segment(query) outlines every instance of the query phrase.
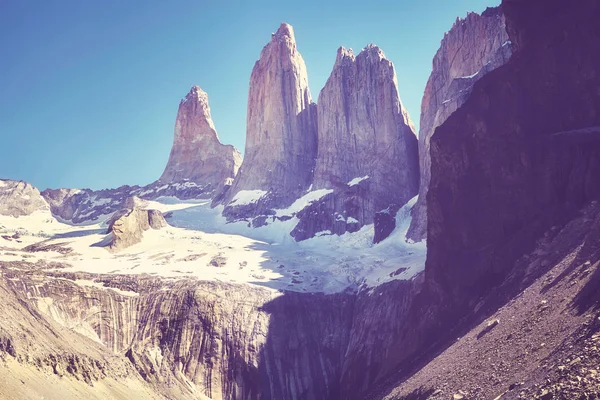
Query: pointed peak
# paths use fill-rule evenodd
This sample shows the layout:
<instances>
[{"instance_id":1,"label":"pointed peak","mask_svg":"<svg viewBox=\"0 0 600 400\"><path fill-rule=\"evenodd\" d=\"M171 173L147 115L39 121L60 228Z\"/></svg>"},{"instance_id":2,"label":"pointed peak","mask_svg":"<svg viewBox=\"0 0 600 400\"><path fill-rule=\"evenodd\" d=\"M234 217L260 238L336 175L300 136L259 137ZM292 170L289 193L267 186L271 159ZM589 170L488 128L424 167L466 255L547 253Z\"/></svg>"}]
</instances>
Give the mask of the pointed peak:
<instances>
[{"instance_id":1,"label":"pointed peak","mask_svg":"<svg viewBox=\"0 0 600 400\"><path fill-rule=\"evenodd\" d=\"M382 59L386 59L385 53L377 45L370 43L372 44L368 44L365 48L364 47L358 55L364 57L369 58L369 59L373 57L380 60Z\"/></svg>"},{"instance_id":2,"label":"pointed peak","mask_svg":"<svg viewBox=\"0 0 600 400\"><path fill-rule=\"evenodd\" d=\"M190 89L190 90L183 101L187 101L191 100L200 101L205 100L203 101L208 101L208 96L206 92L202 90L199 86L195 85Z\"/></svg>"},{"instance_id":3,"label":"pointed peak","mask_svg":"<svg viewBox=\"0 0 600 400\"><path fill-rule=\"evenodd\" d=\"M354 61L355 57L353 50L350 48L346 49L344 46L340 46L337 51L336 62L336 64L343 61L347 59L351 61Z\"/></svg>"},{"instance_id":4,"label":"pointed peak","mask_svg":"<svg viewBox=\"0 0 600 400\"><path fill-rule=\"evenodd\" d=\"M278 28L277 32L272 34L272 40L276 40L288 39L295 43L295 37L293 27L289 24L285 23L281 23L280 27Z\"/></svg>"}]
</instances>

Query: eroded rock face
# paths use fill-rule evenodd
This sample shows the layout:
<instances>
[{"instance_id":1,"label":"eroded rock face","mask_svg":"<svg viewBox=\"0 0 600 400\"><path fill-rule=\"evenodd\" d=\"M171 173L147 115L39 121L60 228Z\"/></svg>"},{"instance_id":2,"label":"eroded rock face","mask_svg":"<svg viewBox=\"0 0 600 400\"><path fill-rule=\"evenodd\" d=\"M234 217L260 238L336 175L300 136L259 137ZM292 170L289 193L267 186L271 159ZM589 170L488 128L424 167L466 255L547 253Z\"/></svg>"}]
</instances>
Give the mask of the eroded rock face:
<instances>
[{"instance_id":1,"label":"eroded rock face","mask_svg":"<svg viewBox=\"0 0 600 400\"><path fill-rule=\"evenodd\" d=\"M165 220L161 212L157 210L148 210L135 207L115 214L112 221L110 222L108 232L111 236L109 247L111 251L119 251L138 243L142 241L144 231L151 229L160 229L168 225Z\"/></svg>"},{"instance_id":2,"label":"eroded rock face","mask_svg":"<svg viewBox=\"0 0 600 400\"><path fill-rule=\"evenodd\" d=\"M191 280L168 281L146 276L124 276L57 273L56 277L31 280L31 274L24 274L19 270L29 268L23 264L9 270L7 284L31 294L25 303L34 308L39 307L43 315L68 327L74 326L82 334L101 343L116 353L125 354L140 375L160 392L179 388L182 394L173 398L202 398L202 394L215 400L236 399L296 399L300 397L311 400L340 398L339 378L352 322L353 296L347 294L325 295L321 294L281 293L253 286Z\"/></svg>"},{"instance_id":3,"label":"eroded rock face","mask_svg":"<svg viewBox=\"0 0 600 400\"><path fill-rule=\"evenodd\" d=\"M45 210L49 209L48 205L37 188L28 183L22 181L4 180L0 180L0 215L6 215L15 217L29 215L36 211Z\"/></svg>"},{"instance_id":4,"label":"eroded rock face","mask_svg":"<svg viewBox=\"0 0 600 400\"><path fill-rule=\"evenodd\" d=\"M385 58L383 51L374 45L369 45L356 56L351 51L341 47L338 51L336 61L330 77L319 95L318 108L318 155L315 168L314 189L326 188L336 190L339 197L358 181L367 186L361 198L353 197L356 210L345 210L343 199L337 201L340 207L329 210L331 214L335 213L342 214L350 213L352 218L358 219L359 227L372 222L376 212L388 208L391 204L402 205L415 195L418 189L419 173L417 141L411 121L399 98L396 75L393 64Z\"/></svg>"},{"instance_id":5,"label":"eroded rock face","mask_svg":"<svg viewBox=\"0 0 600 400\"><path fill-rule=\"evenodd\" d=\"M312 102L305 63L297 49L293 28L284 22L272 36L270 43L264 47L251 75L248 104L246 144L243 163L231 189L223 201L228 204L241 190L262 190L271 193L270 203L281 206L289 204L311 185L317 148L317 106Z\"/></svg>"},{"instance_id":6,"label":"eroded rock face","mask_svg":"<svg viewBox=\"0 0 600 400\"><path fill-rule=\"evenodd\" d=\"M174 140L168 163L158 182L164 183L183 182L188 181L204 185L221 186L233 179L242 161L241 155L237 149L230 145L224 145L220 142L213 122L211 117L207 94L197 86L193 86L185 98L180 103L175 126Z\"/></svg>"},{"instance_id":7,"label":"eroded rock face","mask_svg":"<svg viewBox=\"0 0 600 400\"><path fill-rule=\"evenodd\" d=\"M422 102L419 138L420 180L419 198L412 211L412 221L407 237L417 241L424 239L427 233L427 224L426 201L431 175L430 171L431 167L430 142L435 130L439 126L467 100L475 83L489 72L506 63L511 56L512 46L506 31L505 20L500 7L488 9L480 15L476 13L469 13L466 18L457 20L450 30L445 34L440 47L433 60L433 69L426 86Z\"/></svg>"}]
</instances>

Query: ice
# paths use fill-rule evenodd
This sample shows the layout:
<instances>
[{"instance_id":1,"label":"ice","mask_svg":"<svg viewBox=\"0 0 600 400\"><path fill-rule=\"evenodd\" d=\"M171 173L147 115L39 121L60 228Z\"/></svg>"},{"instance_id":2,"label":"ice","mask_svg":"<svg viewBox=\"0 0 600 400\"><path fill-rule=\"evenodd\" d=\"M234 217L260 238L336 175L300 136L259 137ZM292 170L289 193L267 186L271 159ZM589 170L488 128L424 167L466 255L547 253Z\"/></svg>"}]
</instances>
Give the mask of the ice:
<instances>
[{"instance_id":1,"label":"ice","mask_svg":"<svg viewBox=\"0 0 600 400\"><path fill-rule=\"evenodd\" d=\"M246 205L251 204L256 202L268 192L261 190L240 190L229 203L237 205L235 206Z\"/></svg>"},{"instance_id":2,"label":"ice","mask_svg":"<svg viewBox=\"0 0 600 400\"><path fill-rule=\"evenodd\" d=\"M320 189L318 190L310 191L300 198L295 201L291 206L285 209L276 210L276 216L284 216L288 215L290 216L300 211L312 203L319 200L326 195L334 191L331 189Z\"/></svg>"},{"instance_id":3,"label":"ice","mask_svg":"<svg viewBox=\"0 0 600 400\"><path fill-rule=\"evenodd\" d=\"M361 182L369 178L368 174L367 176L361 177L357 177L348 182L347 185L350 186L358 185Z\"/></svg>"},{"instance_id":4,"label":"ice","mask_svg":"<svg viewBox=\"0 0 600 400\"><path fill-rule=\"evenodd\" d=\"M17 240L0 238L0 261L57 261L66 266L61 271L81 271L93 273L148 274L170 278L191 278L254 285L281 290L334 293L349 289L370 288L395 279L410 279L423 270L426 252L426 243L408 243L405 236L410 222L410 210L416 201L416 197L399 210L396 219L397 226L390 237L378 244L372 244L374 229L372 224L362 227L358 232L336 235L326 230L312 238L298 243L289 235L299 221L295 216L283 222L274 217L266 226L255 228L249 227L247 222L228 223L221 214L223 206L211 208L209 200L195 200L183 201L167 196L148 202L147 207L171 213L169 227L144 232L142 242L114 254L97 245L107 239L106 226L98 223L82 227L63 223L53 218L48 211L40 211L25 217L0 217L0 236L20 232L22 236ZM54 251L30 253L23 251L23 247L46 239L48 244L57 243L74 250L64 255ZM323 191L310 191L297 206L286 209L291 213L323 195ZM79 281L78 284L101 286L95 282ZM355 219L348 216L347 223L355 223ZM223 262L215 263L210 261L217 258Z\"/></svg>"}]
</instances>

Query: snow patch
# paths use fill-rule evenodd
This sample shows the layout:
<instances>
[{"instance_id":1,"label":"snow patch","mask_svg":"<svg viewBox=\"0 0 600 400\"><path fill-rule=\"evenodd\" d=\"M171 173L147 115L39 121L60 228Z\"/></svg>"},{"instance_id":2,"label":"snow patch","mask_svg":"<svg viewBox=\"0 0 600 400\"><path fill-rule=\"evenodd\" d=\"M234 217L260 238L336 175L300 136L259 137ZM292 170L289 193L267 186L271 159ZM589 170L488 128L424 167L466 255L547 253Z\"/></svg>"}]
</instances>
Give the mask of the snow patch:
<instances>
[{"instance_id":1,"label":"snow patch","mask_svg":"<svg viewBox=\"0 0 600 400\"><path fill-rule=\"evenodd\" d=\"M361 182L369 178L368 174L367 176L361 177L357 177L348 182L347 185L350 186L358 185Z\"/></svg>"},{"instance_id":2,"label":"snow patch","mask_svg":"<svg viewBox=\"0 0 600 400\"><path fill-rule=\"evenodd\" d=\"M267 192L262 190L240 190L234 197L229 204L235 204L237 206L250 204L255 203L261 199Z\"/></svg>"},{"instance_id":3,"label":"snow patch","mask_svg":"<svg viewBox=\"0 0 600 400\"><path fill-rule=\"evenodd\" d=\"M276 210L276 216L282 216L293 215L297 213L311 204L319 200L329 193L333 193L333 189L318 189L320 190L310 191L295 201L291 206L286 209L280 209Z\"/></svg>"}]
</instances>

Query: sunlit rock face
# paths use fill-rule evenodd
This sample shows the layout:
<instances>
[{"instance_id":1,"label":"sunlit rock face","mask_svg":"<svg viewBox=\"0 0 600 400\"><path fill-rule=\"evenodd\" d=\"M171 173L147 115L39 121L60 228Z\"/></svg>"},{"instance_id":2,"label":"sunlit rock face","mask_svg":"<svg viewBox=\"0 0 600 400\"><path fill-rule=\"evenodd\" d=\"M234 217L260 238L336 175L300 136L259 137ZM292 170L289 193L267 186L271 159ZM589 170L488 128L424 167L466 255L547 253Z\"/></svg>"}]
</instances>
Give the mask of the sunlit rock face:
<instances>
[{"instance_id":1,"label":"sunlit rock face","mask_svg":"<svg viewBox=\"0 0 600 400\"><path fill-rule=\"evenodd\" d=\"M190 91L180 103L175 126L174 140L167 166L159 180L162 183L167 183L188 181L200 184L216 187L224 185L234 177L241 163L241 154L232 145L225 145L220 142L210 112L208 96L199 86L193 86Z\"/></svg>"},{"instance_id":2,"label":"sunlit rock face","mask_svg":"<svg viewBox=\"0 0 600 400\"><path fill-rule=\"evenodd\" d=\"M36 211L44 210L48 210L49 206L41 195L38 189L28 183L22 181L4 180L0 180L0 215L4 215L16 217L28 215Z\"/></svg>"},{"instance_id":3,"label":"sunlit rock face","mask_svg":"<svg viewBox=\"0 0 600 400\"><path fill-rule=\"evenodd\" d=\"M284 22L272 36L271 40L263 49L259 59L255 64L251 74L248 101L246 144L243 163L230 191L225 198L225 203L230 202L241 190L260 190L269 192L273 204L284 205L291 202L311 184L317 148L317 110L309 91L306 67L303 59L297 49L293 28Z\"/></svg>"},{"instance_id":4,"label":"sunlit rock face","mask_svg":"<svg viewBox=\"0 0 600 400\"><path fill-rule=\"evenodd\" d=\"M512 54L512 46L506 31L505 18L500 8L488 8L482 15L471 12L463 19L457 19L450 31L446 33L433 60L433 69L426 86L421 107L420 130L419 134L420 180L419 198L413 210L413 220L407 236L416 241L426 238L427 228L426 199L431 177L430 141L436 129L455 111L462 105L469 96L475 82L491 71L506 63Z\"/></svg>"},{"instance_id":5,"label":"sunlit rock face","mask_svg":"<svg viewBox=\"0 0 600 400\"><path fill-rule=\"evenodd\" d=\"M297 238L311 237L315 232L328 230L335 234L356 230L365 224L371 223L377 211L403 205L417 193L419 176L417 139L410 119L400 100L394 66L376 45L368 45L356 57L351 49L339 48L331 76L319 95L318 108L318 151L313 185L313 189L333 189L334 193L305 212L296 233Z\"/></svg>"},{"instance_id":6,"label":"sunlit rock face","mask_svg":"<svg viewBox=\"0 0 600 400\"><path fill-rule=\"evenodd\" d=\"M120 212L115 213L110 222L108 232L110 240L107 244L109 249L114 252L119 251L138 243L142 241L144 231L151 229L159 229L168 226L161 212L157 210L145 209L135 206L130 207L132 208L125 209Z\"/></svg>"}]
</instances>

